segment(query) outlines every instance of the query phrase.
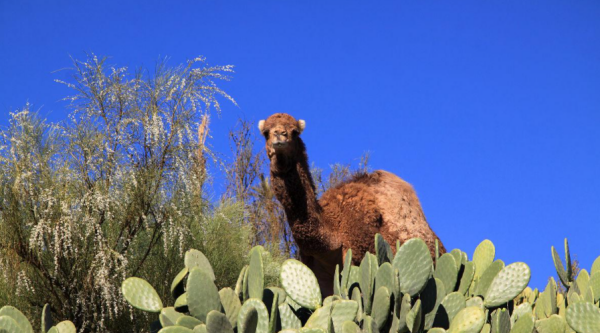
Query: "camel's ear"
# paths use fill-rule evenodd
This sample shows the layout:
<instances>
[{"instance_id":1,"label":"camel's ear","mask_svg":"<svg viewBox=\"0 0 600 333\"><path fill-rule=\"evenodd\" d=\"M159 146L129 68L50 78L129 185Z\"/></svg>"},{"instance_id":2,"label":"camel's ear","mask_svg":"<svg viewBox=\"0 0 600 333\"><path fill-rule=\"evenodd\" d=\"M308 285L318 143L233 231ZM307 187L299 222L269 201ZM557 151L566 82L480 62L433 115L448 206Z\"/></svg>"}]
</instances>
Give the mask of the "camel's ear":
<instances>
[{"instance_id":1,"label":"camel's ear","mask_svg":"<svg viewBox=\"0 0 600 333\"><path fill-rule=\"evenodd\" d=\"M263 133L264 128L265 120L260 120L258 124L258 127L261 133Z\"/></svg>"},{"instance_id":2,"label":"camel's ear","mask_svg":"<svg viewBox=\"0 0 600 333\"><path fill-rule=\"evenodd\" d=\"M306 126L306 122L304 120L300 119L299 121L298 119L298 123L299 133L302 133L304 130Z\"/></svg>"}]
</instances>

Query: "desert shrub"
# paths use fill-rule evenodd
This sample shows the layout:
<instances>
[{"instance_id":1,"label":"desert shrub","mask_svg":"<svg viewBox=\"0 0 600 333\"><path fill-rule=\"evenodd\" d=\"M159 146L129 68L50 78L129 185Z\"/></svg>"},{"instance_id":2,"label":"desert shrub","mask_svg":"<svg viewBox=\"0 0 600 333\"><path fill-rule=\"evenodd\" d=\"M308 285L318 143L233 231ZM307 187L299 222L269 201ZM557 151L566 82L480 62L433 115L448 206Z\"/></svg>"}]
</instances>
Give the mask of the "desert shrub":
<instances>
[{"instance_id":1,"label":"desert shrub","mask_svg":"<svg viewBox=\"0 0 600 333\"><path fill-rule=\"evenodd\" d=\"M12 113L9 126L0 134L0 302L17 306L32 318L38 318L43 304L49 303L56 318L72 320L81 332L129 331L147 327L146 318L135 313L123 300L119 287L126 276L136 275L155 281L177 273L177 264L189 247L201 248L211 259L221 282L232 283L244 262L249 243L249 231L243 226L244 207L234 202L212 203L207 200L203 186L207 176L205 158L211 155L203 144L202 121L211 112L220 112L219 97L236 102L216 85L219 80L226 80L233 69L229 66L208 66L201 57L181 66L170 67L161 62L153 72L142 70L131 73L127 68L109 66L104 58L92 57L86 61L73 61L72 79L62 82L74 91L68 98L69 119L58 124L47 123L28 107ZM169 296L167 288L158 291L164 298Z\"/></svg>"}]
</instances>

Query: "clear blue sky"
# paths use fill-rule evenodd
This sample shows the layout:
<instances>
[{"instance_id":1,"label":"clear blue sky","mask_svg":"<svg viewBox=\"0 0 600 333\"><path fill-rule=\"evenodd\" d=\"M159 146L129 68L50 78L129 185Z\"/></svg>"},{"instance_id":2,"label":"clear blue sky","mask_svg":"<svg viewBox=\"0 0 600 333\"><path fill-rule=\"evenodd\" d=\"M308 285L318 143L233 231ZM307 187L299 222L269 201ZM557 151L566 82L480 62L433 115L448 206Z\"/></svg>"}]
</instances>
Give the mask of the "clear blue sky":
<instances>
[{"instance_id":1,"label":"clear blue sky","mask_svg":"<svg viewBox=\"0 0 600 333\"><path fill-rule=\"evenodd\" d=\"M169 56L172 66L201 54L212 64L235 64L235 79L222 86L239 102L239 108L226 103L222 117L213 121L213 146L223 152L228 152L227 133L239 116L255 122L274 112L287 112L308 122L304 137L311 161L323 169L336 162L356 164L360 155L370 150L372 167L393 172L415 185L429 222L449 249L457 247L471 254L478 243L487 237L495 243L498 257L508 263L525 260L533 269L532 287L543 287L548 277L555 274L549 246L558 246L562 255L563 238L569 237L572 251L587 270L600 251L600 1L376 1L374 5L356 1L58 1L0 1L0 124L6 124L7 114L29 102L51 121L65 119L65 103L58 101L70 92L52 80L68 78L66 72L51 73L70 65L70 56L84 58L86 52L109 56L115 65L152 67L159 57Z\"/></svg>"}]
</instances>

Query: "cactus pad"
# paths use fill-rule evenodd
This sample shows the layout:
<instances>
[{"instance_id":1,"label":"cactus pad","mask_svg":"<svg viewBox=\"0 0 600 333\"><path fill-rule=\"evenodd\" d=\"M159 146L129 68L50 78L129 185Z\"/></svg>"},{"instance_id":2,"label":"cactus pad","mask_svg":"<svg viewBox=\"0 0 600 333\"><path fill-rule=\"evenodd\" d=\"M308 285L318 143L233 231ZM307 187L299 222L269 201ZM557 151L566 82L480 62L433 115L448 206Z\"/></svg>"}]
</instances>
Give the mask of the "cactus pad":
<instances>
[{"instance_id":1,"label":"cactus pad","mask_svg":"<svg viewBox=\"0 0 600 333\"><path fill-rule=\"evenodd\" d=\"M443 306L448 316L448 320L451 322L454 317L455 317L457 313L466 307L466 301L463 295L459 292L452 292L444 297L440 305Z\"/></svg>"},{"instance_id":2,"label":"cactus pad","mask_svg":"<svg viewBox=\"0 0 600 333\"><path fill-rule=\"evenodd\" d=\"M291 307L285 303L278 306L278 308L281 321L281 325L282 329L298 329L302 327L302 324L299 318L295 314Z\"/></svg>"},{"instance_id":3,"label":"cactus pad","mask_svg":"<svg viewBox=\"0 0 600 333\"><path fill-rule=\"evenodd\" d=\"M239 312L237 326L238 332L268 333L269 319L268 311L263 302L257 299L248 299L242 306ZM256 326L255 330L251 329Z\"/></svg>"},{"instance_id":4,"label":"cactus pad","mask_svg":"<svg viewBox=\"0 0 600 333\"><path fill-rule=\"evenodd\" d=\"M186 251L184 259L185 267L187 267L190 272L194 267L198 267L205 271L212 280L213 282L215 279L215 277L213 269L208 260L203 253L194 249Z\"/></svg>"},{"instance_id":5,"label":"cactus pad","mask_svg":"<svg viewBox=\"0 0 600 333\"><path fill-rule=\"evenodd\" d=\"M460 267L460 261L458 265L454 255L449 253L445 253L440 257L436 263L436 267L433 273L433 277L440 279L443 283L445 288L448 293L454 291L456 284L458 276L458 267Z\"/></svg>"},{"instance_id":6,"label":"cactus pad","mask_svg":"<svg viewBox=\"0 0 600 333\"><path fill-rule=\"evenodd\" d=\"M599 308L593 304L585 302L578 302L580 303L571 304L566 311L566 319L569 326L579 333L595 333L600 332L600 308Z\"/></svg>"},{"instance_id":7,"label":"cactus pad","mask_svg":"<svg viewBox=\"0 0 600 333\"><path fill-rule=\"evenodd\" d=\"M539 320L535 323L535 327L538 333L561 333L565 332L566 326L566 322L564 318L559 316L555 314L550 317L546 319Z\"/></svg>"},{"instance_id":8,"label":"cactus pad","mask_svg":"<svg viewBox=\"0 0 600 333\"><path fill-rule=\"evenodd\" d=\"M262 256L262 250L259 248L255 248L250 252L251 254L250 263L248 271L248 294L249 298L263 299L264 281L264 272Z\"/></svg>"},{"instance_id":9,"label":"cactus pad","mask_svg":"<svg viewBox=\"0 0 600 333\"><path fill-rule=\"evenodd\" d=\"M477 307L467 307L458 312L452 321L448 330L448 333L479 333L481 330L485 322L485 316L484 311Z\"/></svg>"},{"instance_id":10,"label":"cactus pad","mask_svg":"<svg viewBox=\"0 0 600 333\"><path fill-rule=\"evenodd\" d=\"M155 289L146 281L143 279L135 277L131 277L122 282L122 291L125 298L132 306L143 311L154 312L159 312L163 308L163 304Z\"/></svg>"},{"instance_id":11,"label":"cactus pad","mask_svg":"<svg viewBox=\"0 0 600 333\"><path fill-rule=\"evenodd\" d=\"M492 282L485 296L485 300L484 305L487 307L494 307L505 303L515 298L518 294L522 292L530 281L531 273L529 266L521 262L517 262L503 268L496 276Z\"/></svg>"},{"instance_id":12,"label":"cactus pad","mask_svg":"<svg viewBox=\"0 0 600 333\"><path fill-rule=\"evenodd\" d=\"M13 318L5 315L1 316L0 317L0 333L25 333L26 331L20 326L17 323Z\"/></svg>"},{"instance_id":13,"label":"cactus pad","mask_svg":"<svg viewBox=\"0 0 600 333\"><path fill-rule=\"evenodd\" d=\"M198 319L206 323L206 316L210 311L215 310L219 311L221 307L220 298L218 291L211 277L206 271L206 270L199 267L195 267L190 270L187 282L187 295L188 307L191 314Z\"/></svg>"},{"instance_id":14,"label":"cactus pad","mask_svg":"<svg viewBox=\"0 0 600 333\"><path fill-rule=\"evenodd\" d=\"M234 331L232 326L229 320L226 315L220 312L214 310L208 313L207 318L206 325L207 333L233 333Z\"/></svg>"},{"instance_id":15,"label":"cactus pad","mask_svg":"<svg viewBox=\"0 0 600 333\"><path fill-rule=\"evenodd\" d=\"M393 267L399 270L400 288L401 292L414 296L421 292L426 285L431 275L433 267L433 262L430 255L429 249L423 240L418 238L413 238L404 243L397 252L393 262Z\"/></svg>"},{"instance_id":16,"label":"cactus pad","mask_svg":"<svg viewBox=\"0 0 600 333\"><path fill-rule=\"evenodd\" d=\"M7 316L12 318L22 330L22 332L33 333L33 328L29 321L26 317L21 311L14 307L10 306L5 306L0 309L0 316Z\"/></svg>"},{"instance_id":17,"label":"cactus pad","mask_svg":"<svg viewBox=\"0 0 600 333\"><path fill-rule=\"evenodd\" d=\"M281 284L289 297L302 306L310 310L314 310L321 305L321 294L317 279L312 271L298 260L288 259L282 264L280 275Z\"/></svg>"},{"instance_id":18,"label":"cactus pad","mask_svg":"<svg viewBox=\"0 0 600 333\"><path fill-rule=\"evenodd\" d=\"M495 253L495 248L492 242L486 239L479 244L476 248L473 255L473 260L472 260L475 264L475 278L479 278L492 263L494 261Z\"/></svg>"},{"instance_id":19,"label":"cactus pad","mask_svg":"<svg viewBox=\"0 0 600 333\"><path fill-rule=\"evenodd\" d=\"M534 322L533 315L529 313L526 313L517 320L513 326L510 332L513 333L530 333L533 331L534 327Z\"/></svg>"},{"instance_id":20,"label":"cactus pad","mask_svg":"<svg viewBox=\"0 0 600 333\"><path fill-rule=\"evenodd\" d=\"M50 330L53 325L53 321L52 319L50 306L49 304L45 304L42 311L41 322L41 331L42 333L46 333Z\"/></svg>"},{"instance_id":21,"label":"cactus pad","mask_svg":"<svg viewBox=\"0 0 600 333\"><path fill-rule=\"evenodd\" d=\"M58 333L76 333L77 331L75 326L71 321L67 320L65 321L59 322L55 327Z\"/></svg>"}]
</instances>

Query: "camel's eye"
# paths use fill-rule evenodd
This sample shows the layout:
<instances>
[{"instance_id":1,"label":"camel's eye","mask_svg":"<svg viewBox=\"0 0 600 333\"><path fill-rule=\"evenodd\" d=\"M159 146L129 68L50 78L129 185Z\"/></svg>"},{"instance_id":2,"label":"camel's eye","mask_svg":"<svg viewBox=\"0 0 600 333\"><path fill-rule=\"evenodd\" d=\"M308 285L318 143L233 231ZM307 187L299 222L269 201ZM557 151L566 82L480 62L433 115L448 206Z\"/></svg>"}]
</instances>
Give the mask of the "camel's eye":
<instances>
[{"instance_id":1,"label":"camel's eye","mask_svg":"<svg viewBox=\"0 0 600 333\"><path fill-rule=\"evenodd\" d=\"M281 134L285 136L287 136L288 132L287 134L287 131L283 131Z\"/></svg>"},{"instance_id":2,"label":"camel's eye","mask_svg":"<svg viewBox=\"0 0 600 333\"><path fill-rule=\"evenodd\" d=\"M267 139L269 138L269 131L265 131L262 133L266 140Z\"/></svg>"}]
</instances>

